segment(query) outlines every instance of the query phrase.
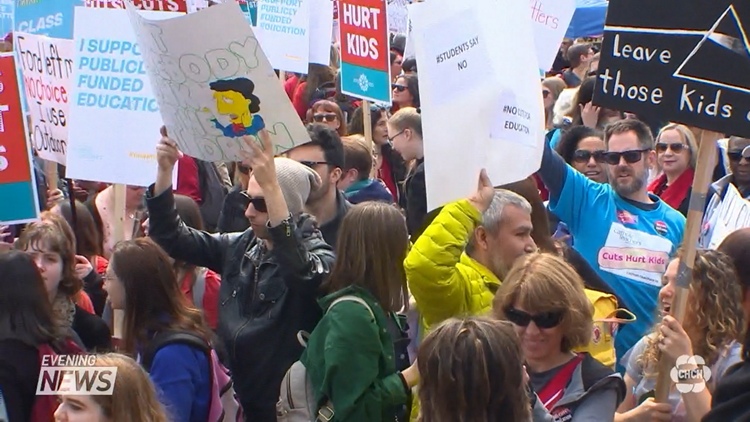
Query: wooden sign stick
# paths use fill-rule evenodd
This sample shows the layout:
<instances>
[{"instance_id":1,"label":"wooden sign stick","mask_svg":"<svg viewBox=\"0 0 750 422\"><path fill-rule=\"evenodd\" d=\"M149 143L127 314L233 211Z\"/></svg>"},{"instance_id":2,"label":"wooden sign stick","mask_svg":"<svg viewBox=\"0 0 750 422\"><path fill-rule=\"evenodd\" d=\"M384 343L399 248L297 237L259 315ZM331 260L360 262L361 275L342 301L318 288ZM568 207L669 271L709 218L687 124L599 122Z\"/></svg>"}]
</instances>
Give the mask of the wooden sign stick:
<instances>
[{"instance_id":1,"label":"wooden sign stick","mask_svg":"<svg viewBox=\"0 0 750 422\"><path fill-rule=\"evenodd\" d=\"M706 200L709 186L712 180L713 171L716 163L716 141L724 136L718 133L704 130L701 133L699 150L686 224L683 240L684 250L679 263L677 279L677 286L671 306L671 315L682 323L685 317L688 296L697 249L697 244L700 234ZM659 361L658 374L655 392L655 401L659 403L666 403L672 383L670 372L675 364L662 354Z\"/></svg>"},{"instance_id":2,"label":"wooden sign stick","mask_svg":"<svg viewBox=\"0 0 750 422\"><path fill-rule=\"evenodd\" d=\"M116 183L113 187L113 197L110 206L112 211L112 215L114 219L113 224L113 235L115 244L120 241L124 240L124 224L126 208L126 185ZM120 310L113 310L113 338L121 340L123 338L124 316L124 311Z\"/></svg>"},{"instance_id":3,"label":"wooden sign stick","mask_svg":"<svg viewBox=\"0 0 750 422\"><path fill-rule=\"evenodd\" d=\"M363 118L364 132L364 136L366 140L372 149L373 145L372 132L372 127L370 106L370 102L367 100L363 100L362 105Z\"/></svg>"}]
</instances>

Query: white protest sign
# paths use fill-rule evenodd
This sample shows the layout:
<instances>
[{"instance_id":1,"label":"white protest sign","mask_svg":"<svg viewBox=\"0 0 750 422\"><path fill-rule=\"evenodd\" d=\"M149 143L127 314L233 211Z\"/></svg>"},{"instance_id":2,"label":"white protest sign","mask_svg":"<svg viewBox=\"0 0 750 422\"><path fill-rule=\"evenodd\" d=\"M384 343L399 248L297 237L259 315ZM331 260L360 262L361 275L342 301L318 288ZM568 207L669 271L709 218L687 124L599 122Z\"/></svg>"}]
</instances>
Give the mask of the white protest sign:
<instances>
[{"instance_id":1,"label":"white protest sign","mask_svg":"<svg viewBox=\"0 0 750 422\"><path fill-rule=\"evenodd\" d=\"M408 0L388 0L387 15L388 26L390 32L405 34L407 31L407 23L408 15L407 6L412 2Z\"/></svg>"},{"instance_id":2,"label":"white protest sign","mask_svg":"<svg viewBox=\"0 0 750 422\"><path fill-rule=\"evenodd\" d=\"M278 154L310 140L309 135L283 89L282 85L259 45L237 2L227 2L176 18L160 21L153 21L142 18L128 5L129 16L138 36L138 42L159 107L164 124L183 152L193 157L209 161L241 161L240 151L246 148L244 136L257 137L258 131L268 129Z\"/></svg>"},{"instance_id":3,"label":"white protest sign","mask_svg":"<svg viewBox=\"0 0 750 422\"><path fill-rule=\"evenodd\" d=\"M539 62L540 68L546 71L551 68L565 34L569 26L576 8L575 0L529 0L531 11L531 17L533 24L533 31L537 56Z\"/></svg>"},{"instance_id":4,"label":"white protest sign","mask_svg":"<svg viewBox=\"0 0 750 422\"><path fill-rule=\"evenodd\" d=\"M414 45L419 66L422 125L426 141L424 147L428 209L432 209L469 195L475 190L480 169L485 168L494 184L499 185L521 180L538 170L544 143L544 113L531 25L526 4L508 0L488 0L457 2L450 0L432 0L409 5L409 13L413 28Z\"/></svg>"},{"instance_id":5,"label":"white protest sign","mask_svg":"<svg viewBox=\"0 0 750 422\"><path fill-rule=\"evenodd\" d=\"M750 227L750 202L744 199L734 185L730 183L726 188L727 190L721 202L714 212L717 216L714 225L708 248L710 249L716 249L727 236L738 229Z\"/></svg>"},{"instance_id":6,"label":"white protest sign","mask_svg":"<svg viewBox=\"0 0 750 422\"><path fill-rule=\"evenodd\" d=\"M334 0L311 0L310 11L310 32L309 39L310 43L309 52L309 62L326 66L330 65L330 51L332 43L333 17Z\"/></svg>"},{"instance_id":7,"label":"white protest sign","mask_svg":"<svg viewBox=\"0 0 750 422\"><path fill-rule=\"evenodd\" d=\"M413 58L416 56L414 42L413 29L412 31L413 26L411 20L407 18L407 24L405 44L403 59L409 58Z\"/></svg>"},{"instance_id":8,"label":"white protest sign","mask_svg":"<svg viewBox=\"0 0 750 422\"><path fill-rule=\"evenodd\" d=\"M29 130L31 138L30 142L40 158L65 165L68 147L69 131L68 125L69 121L70 82L73 74L73 41L31 34L16 32L14 38L18 67L20 67L26 101L31 122Z\"/></svg>"},{"instance_id":9,"label":"white protest sign","mask_svg":"<svg viewBox=\"0 0 750 422\"><path fill-rule=\"evenodd\" d=\"M157 165L155 151L162 121L136 40L135 34L129 22L126 10L77 7L75 11L74 31L75 49L75 78L71 84L70 129L71 140L68 155L67 176L76 179L142 186L147 186L153 182ZM156 19L181 15L173 12L138 12Z\"/></svg>"},{"instance_id":10,"label":"white protest sign","mask_svg":"<svg viewBox=\"0 0 750 422\"><path fill-rule=\"evenodd\" d=\"M273 68L298 73L306 74L308 70L311 38L310 30L311 2L307 0L257 0L257 25L255 31L265 53Z\"/></svg>"}]
</instances>

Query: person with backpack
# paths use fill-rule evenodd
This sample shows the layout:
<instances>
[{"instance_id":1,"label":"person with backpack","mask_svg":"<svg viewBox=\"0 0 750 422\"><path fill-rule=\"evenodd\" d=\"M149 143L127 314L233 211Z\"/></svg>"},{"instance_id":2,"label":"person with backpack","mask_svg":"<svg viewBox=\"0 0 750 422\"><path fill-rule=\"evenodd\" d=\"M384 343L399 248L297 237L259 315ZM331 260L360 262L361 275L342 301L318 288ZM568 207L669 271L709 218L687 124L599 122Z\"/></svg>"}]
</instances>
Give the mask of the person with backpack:
<instances>
[{"instance_id":1,"label":"person with backpack","mask_svg":"<svg viewBox=\"0 0 750 422\"><path fill-rule=\"evenodd\" d=\"M211 331L204 323L200 311L190 306L189 302L179 290L178 283L169 258L163 250L148 237L118 243L113 250L105 280L105 285L113 310L124 310L123 352L137 358L147 371L160 394L160 399L175 422L207 422L212 389L210 359L204 348L178 342L156 345L160 338L173 332L182 333L199 338L204 344L210 345Z\"/></svg>"},{"instance_id":2,"label":"person with backpack","mask_svg":"<svg viewBox=\"0 0 750 422\"><path fill-rule=\"evenodd\" d=\"M36 396L36 392L42 360L46 355L51 356L62 354L79 354L84 352L71 338L72 332L56 324L53 317L52 304L48 301L44 280L32 256L19 250L0 253L0 325L0 420L11 422L51 421L57 405L57 397L53 395Z\"/></svg>"},{"instance_id":3,"label":"person with backpack","mask_svg":"<svg viewBox=\"0 0 750 422\"><path fill-rule=\"evenodd\" d=\"M404 359L403 352L396 353L396 346L405 330L396 313L408 307L406 278L402 264L407 252L408 236L404 217L396 207L383 202L366 202L354 206L343 219L336 250L337 260L330 275L321 288L327 295L318 301L326 313L311 335L299 362L306 368L313 394L313 410L326 420L366 422L407 420L411 388L417 384L419 376L415 365L403 367L398 371L397 360Z\"/></svg>"},{"instance_id":4,"label":"person with backpack","mask_svg":"<svg viewBox=\"0 0 750 422\"><path fill-rule=\"evenodd\" d=\"M208 268L221 274L218 334L229 355L228 360L243 409L250 421L275 422L279 388L285 372L298 359L303 349L295 337L299 330L312 331L322 315L316 299L317 291L324 276L330 272L334 259L333 252L323 239L313 218L301 211L310 194L321 185L320 178L315 171L300 163L281 157L274 158L274 147L268 131L260 131L261 146L257 145L255 139L248 137L245 142L250 150L243 163L253 169L245 194L249 205L245 213L251 228L241 233L212 234L187 227L175 210L171 184L173 167L181 153L173 140L163 137L157 148L158 171L156 181L147 191L147 203L150 215L149 234L173 259Z\"/></svg>"}]
</instances>

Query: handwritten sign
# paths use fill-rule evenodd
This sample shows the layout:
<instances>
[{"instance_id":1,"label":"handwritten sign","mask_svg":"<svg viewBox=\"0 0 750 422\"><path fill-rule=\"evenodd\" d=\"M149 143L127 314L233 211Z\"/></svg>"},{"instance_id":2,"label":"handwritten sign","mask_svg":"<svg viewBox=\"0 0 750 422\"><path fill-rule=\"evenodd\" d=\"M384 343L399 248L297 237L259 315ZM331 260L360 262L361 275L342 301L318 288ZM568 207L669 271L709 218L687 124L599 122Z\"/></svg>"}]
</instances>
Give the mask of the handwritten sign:
<instances>
[{"instance_id":1,"label":"handwritten sign","mask_svg":"<svg viewBox=\"0 0 750 422\"><path fill-rule=\"evenodd\" d=\"M188 13L188 6L186 0L133 0L133 4L138 10L155 11L179 12ZM85 0L85 7L124 9L126 0Z\"/></svg>"},{"instance_id":2,"label":"handwritten sign","mask_svg":"<svg viewBox=\"0 0 750 422\"><path fill-rule=\"evenodd\" d=\"M23 115L21 106L13 54L1 54L0 59L0 198L4 198L0 203L0 223L7 224L20 224L38 219L38 201L31 161L31 153L26 143Z\"/></svg>"},{"instance_id":3,"label":"handwritten sign","mask_svg":"<svg viewBox=\"0 0 750 422\"><path fill-rule=\"evenodd\" d=\"M277 69L304 74L308 73L308 68L310 49L310 0L258 0L258 11L257 26L254 30L272 66Z\"/></svg>"},{"instance_id":4,"label":"handwritten sign","mask_svg":"<svg viewBox=\"0 0 750 422\"><path fill-rule=\"evenodd\" d=\"M237 3L228 2L177 18L160 21L146 20L131 8L128 15L136 32L148 75L155 92L163 120L171 135L186 154L207 161L236 161L241 158L240 151L246 147L244 136L257 137L259 130L268 129L278 154L311 139L288 98Z\"/></svg>"},{"instance_id":5,"label":"handwritten sign","mask_svg":"<svg viewBox=\"0 0 750 422\"><path fill-rule=\"evenodd\" d=\"M67 175L72 178L147 187L153 180L153 175L157 165L154 148L162 121L134 32L129 22L126 10L78 7L75 16L75 38L74 79L71 85L70 124L69 134L71 141L69 146L67 164ZM161 19L181 15L173 12L140 12L147 16Z\"/></svg>"},{"instance_id":6,"label":"handwritten sign","mask_svg":"<svg viewBox=\"0 0 750 422\"><path fill-rule=\"evenodd\" d=\"M16 0L15 15L14 23L16 31L47 36L57 38L71 39L73 35L73 18L75 6L84 6L84 0L42 0L30 1Z\"/></svg>"},{"instance_id":7,"label":"handwritten sign","mask_svg":"<svg viewBox=\"0 0 750 422\"><path fill-rule=\"evenodd\" d=\"M446 203L466 196L476 189L476 182L480 169L486 168L492 181L497 185L518 181L527 177L538 169L543 149L543 106L538 76L538 64L533 46L532 25L525 2L505 1L500 9L496 0L475 0L471 2L457 2L450 0L430 0L409 5L413 43L419 68L422 125L426 141L424 153L430 162L425 168L428 209L434 209ZM472 113L457 113L456 110L472 110Z\"/></svg>"},{"instance_id":8,"label":"handwritten sign","mask_svg":"<svg viewBox=\"0 0 750 422\"><path fill-rule=\"evenodd\" d=\"M341 87L344 94L381 103L391 103L390 58L389 35L387 24L387 3L381 0L338 0L338 9L341 50Z\"/></svg>"},{"instance_id":9,"label":"handwritten sign","mask_svg":"<svg viewBox=\"0 0 750 422\"><path fill-rule=\"evenodd\" d=\"M663 120L673 121L715 131L748 137L750 133L750 70L750 47L748 43L748 23L750 19L750 2L731 0L708 1L704 0L668 0L657 2L646 0L610 0L594 101L598 105L646 116L657 116ZM700 10L699 14L677 14L664 12L677 9Z\"/></svg>"},{"instance_id":10,"label":"handwritten sign","mask_svg":"<svg viewBox=\"0 0 750 422\"><path fill-rule=\"evenodd\" d=\"M541 69L546 70L551 68L567 29L573 17L576 6L575 0L529 0L531 11L532 26L534 33L534 37L537 56Z\"/></svg>"},{"instance_id":11,"label":"handwritten sign","mask_svg":"<svg viewBox=\"0 0 750 422\"><path fill-rule=\"evenodd\" d=\"M408 12L407 7L411 2L410 0L388 0L388 9L387 7L388 14L387 19L389 30L394 33L398 33L405 34L407 31Z\"/></svg>"},{"instance_id":12,"label":"handwritten sign","mask_svg":"<svg viewBox=\"0 0 750 422\"><path fill-rule=\"evenodd\" d=\"M30 142L39 157L65 165L68 140L68 111L70 84L73 72L73 41L17 32L14 36L15 47L21 72L26 101L31 119Z\"/></svg>"},{"instance_id":13,"label":"handwritten sign","mask_svg":"<svg viewBox=\"0 0 750 422\"><path fill-rule=\"evenodd\" d=\"M713 213L717 216L714 222L708 248L712 249L716 249L727 236L738 229L750 227L750 202L746 201L733 184L728 184L726 188L727 190L721 202Z\"/></svg>"}]
</instances>

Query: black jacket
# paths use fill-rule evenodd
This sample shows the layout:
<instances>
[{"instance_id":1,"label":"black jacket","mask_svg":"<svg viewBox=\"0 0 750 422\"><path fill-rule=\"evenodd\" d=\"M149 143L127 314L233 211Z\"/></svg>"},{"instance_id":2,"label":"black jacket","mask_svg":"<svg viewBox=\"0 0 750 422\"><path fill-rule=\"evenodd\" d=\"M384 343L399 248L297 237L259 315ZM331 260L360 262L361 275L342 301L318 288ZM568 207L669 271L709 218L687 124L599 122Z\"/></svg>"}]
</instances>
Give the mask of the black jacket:
<instances>
[{"instance_id":1,"label":"black jacket","mask_svg":"<svg viewBox=\"0 0 750 422\"><path fill-rule=\"evenodd\" d=\"M102 318L92 314L75 304L75 313L73 319L72 328L81 340L87 351L92 352L104 353L112 350L111 333L107 325Z\"/></svg>"},{"instance_id":2,"label":"black jacket","mask_svg":"<svg viewBox=\"0 0 750 422\"><path fill-rule=\"evenodd\" d=\"M39 378L40 366L39 353L37 348L15 339L0 340L0 393L3 397L10 422L25 422L30 420L36 393L37 382Z\"/></svg>"},{"instance_id":3,"label":"black jacket","mask_svg":"<svg viewBox=\"0 0 750 422\"><path fill-rule=\"evenodd\" d=\"M322 312L316 300L320 283L330 271L334 261L334 255L329 245L325 243L310 216L304 215L299 218L288 235L283 224L268 231L274 248L268 253L250 228L242 233L211 234L187 227L177 215L171 188L154 198L152 185L146 195L150 217L149 236L163 248L172 258L210 269L221 274L218 333L226 348L236 389L246 413L253 416L253 421L275 421L275 405L278 400L280 383L286 371L300 356L303 349L297 339L298 330L312 331L322 316Z\"/></svg>"},{"instance_id":4,"label":"black jacket","mask_svg":"<svg viewBox=\"0 0 750 422\"><path fill-rule=\"evenodd\" d=\"M750 362L745 361L730 368L719 381L712 396L712 401L711 410L703 417L702 422L709 422L750 421Z\"/></svg>"},{"instance_id":5,"label":"black jacket","mask_svg":"<svg viewBox=\"0 0 750 422\"><path fill-rule=\"evenodd\" d=\"M407 175L403 185L403 189L399 206L406 210L407 223L407 227L410 234L414 233L422 227L427 215L426 188L424 165L424 159L419 159L416 163L414 170Z\"/></svg>"},{"instance_id":6,"label":"black jacket","mask_svg":"<svg viewBox=\"0 0 750 422\"><path fill-rule=\"evenodd\" d=\"M352 206L348 201L343 193L337 190L337 212L334 219L320 226L320 231L322 234L324 241L331 246L331 248L335 250L337 241L339 228L344 217Z\"/></svg>"}]
</instances>

